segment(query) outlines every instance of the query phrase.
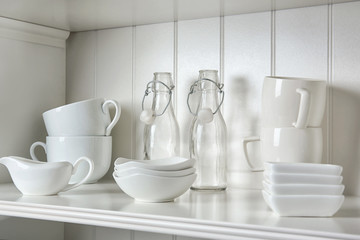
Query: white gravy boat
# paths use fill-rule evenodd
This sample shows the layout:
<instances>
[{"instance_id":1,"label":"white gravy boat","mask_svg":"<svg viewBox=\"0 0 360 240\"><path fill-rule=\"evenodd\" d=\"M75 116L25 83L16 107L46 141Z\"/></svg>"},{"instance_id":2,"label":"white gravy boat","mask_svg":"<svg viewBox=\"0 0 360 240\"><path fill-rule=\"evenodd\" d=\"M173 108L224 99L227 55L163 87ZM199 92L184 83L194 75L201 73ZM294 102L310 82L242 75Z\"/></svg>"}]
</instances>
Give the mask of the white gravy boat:
<instances>
[{"instance_id":1,"label":"white gravy boat","mask_svg":"<svg viewBox=\"0 0 360 240\"><path fill-rule=\"evenodd\" d=\"M69 162L42 162L15 156L10 156L1 158L0 159L0 163L6 166L16 187L25 195L53 195L62 191L66 191L74 188L84 183L91 175L94 169L94 165L93 161L86 157L80 157L73 165ZM87 162L89 166L89 170L86 176L80 181L74 184L69 184L70 177L76 172L78 167L81 162Z\"/></svg>"}]
</instances>

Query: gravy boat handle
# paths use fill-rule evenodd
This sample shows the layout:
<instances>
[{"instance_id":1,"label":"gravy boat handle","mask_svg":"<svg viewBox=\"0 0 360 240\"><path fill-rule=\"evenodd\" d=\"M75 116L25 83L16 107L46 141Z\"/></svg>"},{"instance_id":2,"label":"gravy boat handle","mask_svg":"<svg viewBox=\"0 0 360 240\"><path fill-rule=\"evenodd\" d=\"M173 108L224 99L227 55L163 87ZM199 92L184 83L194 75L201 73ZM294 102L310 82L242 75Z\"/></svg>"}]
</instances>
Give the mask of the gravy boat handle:
<instances>
[{"instance_id":1,"label":"gravy boat handle","mask_svg":"<svg viewBox=\"0 0 360 240\"><path fill-rule=\"evenodd\" d=\"M94 170L94 164L92 160L84 156L76 160L76 161L73 166L72 176L75 172L76 172L79 164L84 161L88 163L89 167L89 170L87 174L82 180L77 183L73 184L69 184L63 189L60 191L67 191L71 189L75 188L81 185L86 182L93 172Z\"/></svg>"}]
</instances>

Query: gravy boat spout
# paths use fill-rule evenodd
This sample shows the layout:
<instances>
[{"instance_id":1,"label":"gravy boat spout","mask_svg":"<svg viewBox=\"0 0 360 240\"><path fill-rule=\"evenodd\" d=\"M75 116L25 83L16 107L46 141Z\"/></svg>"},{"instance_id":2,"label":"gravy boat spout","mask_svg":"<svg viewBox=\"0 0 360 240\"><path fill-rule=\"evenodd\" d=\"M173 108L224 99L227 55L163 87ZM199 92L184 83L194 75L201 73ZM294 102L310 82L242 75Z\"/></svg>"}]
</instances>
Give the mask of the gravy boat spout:
<instances>
[{"instance_id":1,"label":"gravy boat spout","mask_svg":"<svg viewBox=\"0 0 360 240\"><path fill-rule=\"evenodd\" d=\"M66 191L76 187L84 183L92 174L94 167L93 161L86 157L80 157L73 165L68 162L42 162L24 158L15 156L6 157L0 158L0 163L6 166L16 187L25 195L53 195L62 191ZM71 177L76 172L78 165L82 162L86 162L89 166L88 174L80 181L74 184L68 184Z\"/></svg>"}]
</instances>

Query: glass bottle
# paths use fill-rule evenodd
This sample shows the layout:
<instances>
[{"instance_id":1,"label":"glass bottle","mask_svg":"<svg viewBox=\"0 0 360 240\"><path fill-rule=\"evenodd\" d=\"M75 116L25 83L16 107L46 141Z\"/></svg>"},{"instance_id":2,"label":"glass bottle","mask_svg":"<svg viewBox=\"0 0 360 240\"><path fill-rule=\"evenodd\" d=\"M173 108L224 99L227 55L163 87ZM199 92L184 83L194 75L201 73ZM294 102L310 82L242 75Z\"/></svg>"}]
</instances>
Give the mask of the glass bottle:
<instances>
[{"instance_id":1,"label":"glass bottle","mask_svg":"<svg viewBox=\"0 0 360 240\"><path fill-rule=\"evenodd\" d=\"M188 98L188 103L189 109L194 116L190 130L190 156L195 159L195 165L197 173L197 178L190 189L197 190L225 190L227 186L226 173L227 143L227 131L225 122L221 113L220 108L224 98L223 85L218 82L218 70L201 70L199 73L199 79L191 86ZM193 93L198 93L200 98L196 113L193 113L189 104L189 96ZM219 95L221 100L219 101Z\"/></svg>"},{"instance_id":2,"label":"glass bottle","mask_svg":"<svg viewBox=\"0 0 360 240\"><path fill-rule=\"evenodd\" d=\"M180 139L179 126L175 116L172 104L172 100L174 85L170 73L162 72L156 72L152 81L148 83L145 92L142 105L143 111L141 114L140 119L145 123L143 139L144 141L144 159L148 160L178 156L180 155L180 146L179 148ZM148 109L144 109L144 101L146 96L151 93L153 94L151 108Z\"/></svg>"}]
</instances>

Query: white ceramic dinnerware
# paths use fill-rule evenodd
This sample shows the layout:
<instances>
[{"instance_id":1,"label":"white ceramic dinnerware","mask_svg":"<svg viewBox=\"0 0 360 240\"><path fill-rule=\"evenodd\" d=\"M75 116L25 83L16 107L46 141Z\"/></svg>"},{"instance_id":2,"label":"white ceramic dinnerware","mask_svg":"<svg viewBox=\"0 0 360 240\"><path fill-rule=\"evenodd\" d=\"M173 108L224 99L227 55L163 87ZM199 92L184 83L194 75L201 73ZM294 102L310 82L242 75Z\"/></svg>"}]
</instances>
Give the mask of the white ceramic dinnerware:
<instances>
[{"instance_id":1,"label":"white ceramic dinnerware","mask_svg":"<svg viewBox=\"0 0 360 240\"><path fill-rule=\"evenodd\" d=\"M172 158L168 158L149 160L135 160L123 158L119 158L114 161L115 168L119 169L120 166L122 168L121 169L133 167L144 168L153 170L170 171L176 170L180 170L193 167L194 163L194 159L190 159L178 157L170 157Z\"/></svg>"},{"instance_id":2,"label":"white ceramic dinnerware","mask_svg":"<svg viewBox=\"0 0 360 240\"><path fill-rule=\"evenodd\" d=\"M184 176L176 177L171 177L157 176L138 173L133 174L120 177L114 172L113 176L116 182L121 189L123 191L128 195L138 201L147 202L165 202L172 201L187 191L196 179L196 174L192 174Z\"/></svg>"},{"instance_id":3,"label":"white ceramic dinnerware","mask_svg":"<svg viewBox=\"0 0 360 240\"><path fill-rule=\"evenodd\" d=\"M300 173L307 174L331 175L340 176L342 172L342 166L330 164L326 164L304 163L292 163L272 162L267 162L263 165L265 166L265 171L271 172L274 173L297 173L302 174Z\"/></svg>"},{"instance_id":4,"label":"white ceramic dinnerware","mask_svg":"<svg viewBox=\"0 0 360 240\"><path fill-rule=\"evenodd\" d=\"M272 195L267 192L263 190L262 193L265 201L272 210L281 216L305 216L328 217L334 215L340 208L344 200L344 195Z\"/></svg>"},{"instance_id":5,"label":"white ceramic dinnerware","mask_svg":"<svg viewBox=\"0 0 360 240\"><path fill-rule=\"evenodd\" d=\"M96 99L90 99L58 107L50 110L43 113L43 117L47 131L49 136L109 136L113 128L119 119L121 112L121 108L117 102L113 100L106 100L102 98L98 98ZM111 121L109 110L110 105L115 106L115 116Z\"/></svg>"},{"instance_id":6,"label":"white ceramic dinnerware","mask_svg":"<svg viewBox=\"0 0 360 240\"><path fill-rule=\"evenodd\" d=\"M247 153L247 143L254 142L260 141L261 153L261 158L262 162L281 162L314 163L320 163L322 159L323 143L322 128L310 128L300 129L292 127L286 128L262 128L260 137L255 136L253 137L248 137L243 139L243 145L246 161L247 159L248 164L252 170L256 170L252 160Z\"/></svg>"},{"instance_id":7,"label":"white ceramic dinnerware","mask_svg":"<svg viewBox=\"0 0 360 240\"><path fill-rule=\"evenodd\" d=\"M341 184L334 185L316 184L303 184L293 183L275 184L271 184L265 181L263 181L263 189L270 194L275 195L342 195L345 187Z\"/></svg>"},{"instance_id":8,"label":"white ceramic dinnerware","mask_svg":"<svg viewBox=\"0 0 360 240\"><path fill-rule=\"evenodd\" d=\"M33 143L30 148L30 154L33 160L38 160L35 154L35 148L39 146L45 150L48 162L59 162L66 161L74 164L79 157L86 156L94 162L94 170L90 177L85 183L94 183L104 176L110 168L112 149L112 136L85 136L63 137L54 137L48 136L46 139L46 143L38 142ZM84 164L79 164L77 173L71 177L70 183L78 182L88 173L88 166Z\"/></svg>"},{"instance_id":9,"label":"white ceramic dinnerware","mask_svg":"<svg viewBox=\"0 0 360 240\"><path fill-rule=\"evenodd\" d=\"M187 169L170 171L165 171L153 170L144 168L136 167L119 168L115 167L114 171L116 175L116 176L120 177L128 175L137 174L143 174L156 176L173 177L180 177L188 175L195 173L196 169L192 167Z\"/></svg>"},{"instance_id":10,"label":"white ceramic dinnerware","mask_svg":"<svg viewBox=\"0 0 360 240\"><path fill-rule=\"evenodd\" d=\"M272 184L283 184L287 183L308 184L325 184L332 185L341 184L344 177L340 176L329 175L311 174L304 174L282 173L270 173L265 171L264 174L264 179L268 182Z\"/></svg>"},{"instance_id":11,"label":"white ceramic dinnerware","mask_svg":"<svg viewBox=\"0 0 360 240\"><path fill-rule=\"evenodd\" d=\"M25 195L53 195L63 191L67 191L76 187L86 182L92 174L94 167L93 162L89 159L85 157L81 157L75 161L73 165L67 162L58 162L50 163L37 161L13 156L8 157L4 157L0 159L0 163L5 165L9 171L15 186ZM81 163L87 164L88 168L86 175L75 184L69 184L70 177L77 172L78 168Z\"/></svg>"},{"instance_id":12,"label":"white ceramic dinnerware","mask_svg":"<svg viewBox=\"0 0 360 240\"><path fill-rule=\"evenodd\" d=\"M287 77L275 77L265 77L263 84L262 95L262 126L274 128L279 127L294 127L298 128L313 127L320 127L324 114L326 102L326 82L321 80Z\"/></svg>"},{"instance_id":13,"label":"white ceramic dinnerware","mask_svg":"<svg viewBox=\"0 0 360 240\"><path fill-rule=\"evenodd\" d=\"M274 212L281 216L306 216L327 217L331 216L337 212L345 199L343 194L345 186L341 184L343 176L341 176L342 166L327 164L301 163L266 162L265 166L263 186L263 196L265 201Z\"/></svg>"}]
</instances>

